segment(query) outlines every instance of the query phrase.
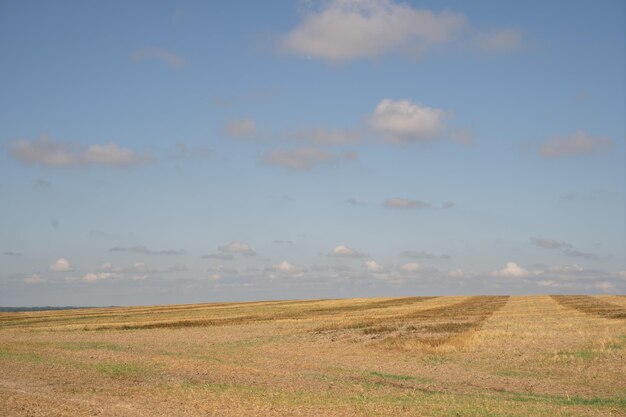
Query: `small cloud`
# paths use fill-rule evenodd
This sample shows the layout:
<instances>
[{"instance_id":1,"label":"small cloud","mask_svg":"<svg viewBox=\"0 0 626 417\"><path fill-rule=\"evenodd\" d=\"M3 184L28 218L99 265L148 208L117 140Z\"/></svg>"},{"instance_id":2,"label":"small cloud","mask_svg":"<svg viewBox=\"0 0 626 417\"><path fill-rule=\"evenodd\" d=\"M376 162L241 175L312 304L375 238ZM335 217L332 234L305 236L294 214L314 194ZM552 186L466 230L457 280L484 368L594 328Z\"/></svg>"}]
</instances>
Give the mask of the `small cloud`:
<instances>
[{"instance_id":1,"label":"small cloud","mask_svg":"<svg viewBox=\"0 0 626 417\"><path fill-rule=\"evenodd\" d=\"M222 275L217 273L211 273L213 274L209 274L207 278L210 281L218 281L222 279Z\"/></svg>"},{"instance_id":2,"label":"small cloud","mask_svg":"<svg viewBox=\"0 0 626 417\"><path fill-rule=\"evenodd\" d=\"M65 272L73 270L69 262L66 258L60 258L55 262L49 266L48 270L54 272Z\"/></svg>"},{"instance_id":3,"label":"small cloud","mask_svg":"<svg viewBox=\"0 0 626 417\"><path fill-rule=\"evenodd\" d=\"M458 268L456 269L455 269L448 271L447 276L451 278L463 278L465 277L465 273L462 269Z\"/></svg>"},{"instance_id":4,"label":"small cloud","mask_svg":"<svg viewBox=\"0 0 626 417\"><path fill-rule=\"evenodd\" d=\"M171 51L163 48L155 47L149 47L145 48L141 48L136 50L130 55L133 62L152 61L159 61L165 63L171 68L176 69L182 69L185 65L185 61L183 58Z\"/></svg>"},{"instance_id":5,"label":"small cloud","mask_svg":"<svg viewBox=\"0 0 626 417\"><path fill-rule=\"evenodd\" d=\"M444 119L446 114L443 110L420 105L407 100L400 100L384 99L377 106L374 112L370 117L369 121L372 128L377 131L383 134L387 141L397 143L402 143L421 142L434 139L441 135L445 127L445 123Z\"/></svg>"},{"instance_id":6,"label":"small cloud","mask_svg":"<svg viewBox=\"0 0 626 417\"><path fill-rule=\"evenodd\" d=\"M456 205L454 202L450 201L446 201L441 204L441 209L450 209L455 207Z\"/></svg>"},{"instance_id":7,"label":"small cloud","mask_svg":"<svg viewBox=\"0 0 626 417\"><path fill-rule=\"evenodd\" d=\"M249 118L245 118L230 122L224 127L224 131L226 135L232 138L237 139L248 139L252 138L256 135L257 129L255 120Z\"/></svg>"},{"instance_id":8,"label":"small cloud","mask_svg":"<svg viewBox=\"0 0 626 417\"><path fill-rule=\"evenodd\" d=\"M146 255L182 255L186 254L186 250L153 250L148 248L144 246L138 246L124 247L114 247L109 249L109 252L127 252Z\"/></svg>"},{"instance_id":9,"label":"small cloud","mask_svg":"<svg viewBox=\"0 0 626 417\"><path fill-rule=\"evenodd\" d=\"M540 155L545 158L551 158L570 157L580 155L590 155L608 151L614 146L614 142L610 138L596 136L592 136L581 130L572 135L565 137L550 139L541 146L540 151Z\"/></svg>"},{"instance_id":10,"label":"small cloud","mask_svg":"<svg viewBox=\"0 0 626 417\"><path fill-rule=\"evenodd\" d=\"M31 285L44 283L48 281L44 278L43 278L38 274L33 274L29 276L28 276L23 279L24 283Z\"/></svg>"},{"instance_id":11,"label":"small cloud","mask_svg":"<svg viewBox=\"0 0 626 417\"><path fill-rule=\"evenodd\" d=\"M343 154L343 158L346 160L353 161L357 161L359 156L358 152L354 151L345 151Z\"/></svg>"},{"instance_id":12,"label":"small cloud","mask_svg":"<svg viewBox=\"0 0 626 417\"><path fill-rule=\"evenodd\" d=\"M333 257L354 258L362 258L366 256L365 254L343 245L338 245L327 255Z\"/></svg>"},{"instance_id":13,"label":"small cloud","mask_svg":"<svg viewBox=\"0 0 626 417\"><path fill-rule=\"evenodd\" d=\"M129 149L121 148L111 142L104 145L93 144L87 148L68 142L51 140L45 135L36 140L19 139L11 143L10 152L14 157L27 164L51 167L71 167L97 165L104 166L125 167L147 163L153 160L152 156L148 154L141 155Z\"/></svg>"},{"instance_id":14,"label":"small cloud","mask_svg":"<svg viewBox=\"0 0 626 417\"><path fill-rule=\"evenodd\" d=\"M405 263L405 264L401 266L400 270L405 273L414 273L419 272L421 269L421 265L415 262L410 262L412 263Z\"/></svg>"},{"instance_id":15,"label":"small cloud","mask_svg":"<svg viewBox=\"0 0 626 417\"><path fill-rule=\"evenodd\" d=\"M8 256L20 257L24 255L23 254L18 252L6 251L3 254L3 255Z\"/></svg>"},{"instance_id":16,"label":"small cloud","mask_svg":"<svg viewBox=\"0 0 626 417\"><path fill-rule=\"evenodd\" d=\"M88 273L83 276L82 280L88 282L93 282L101 280L105 280L117 277L118 275L113 273L105 272L102 272L98 273Z\"/></svg>"},{"instance_id":17,"label":"small cloud","mask_svg":"<svg viewBox=\"0 0 626 417\"><path fill-rule=\"evenodd\" d=\"M367 261L365 264L366 268L369 272L376 273L382 273L385 271L384 267L379 264L376 261L372 260L371 261Z\"/></svg>"},{"instance_id":18,"label":"small cloud","mask_svg":"<svg viewBox=\"0 0 626 417\"><path fill-rule=\"evenodd\" d=\"M256 252L247 244L239 242L232 242L227 245L221 246L217 249L222 253L231 254L237 254L247 256L255 256Z\"/></svg>"},{"instance_id":19,"label":"small cloud","mask_svg":"<svg viewBox=\"0 0 626 417\"><path fill-rule=\"evenodd\" d=\"M230 253L213 253L215 254L210 254L204 255L200 258L205 259L226 260L232 260L234 256Z\"/></svg>"},{"instance_id":20,"label":"small cloud","mask_svg":"<svg viewBox=\"0 0 626 417\"><path fill-rule=\"evenodd\" d=\"M473 134L470 130L466 129L455 129L450 132L450 138L453 142L464 145L472 145L474 138Z\"/></svg>"},{"instance_id":21,"label":"small cloud","mask_svg":"<svg viewBox=\"0 0 626 417\"><path fill-rule=\"evenodd\" d=\"M353 198L350 198L345 201L345 202L350 205L357 206L364 206L368 204L364 202Z\"/></svg>"},{"instance_id":22,"label":"small cloud","mask_svg":"<svg viewBox=\"0 0 626 417\"><path fill-rule=\"evenodd\" d=\"M275 266L271 269L279 274L297 276L301 276L304 272L303 268L296 267L287 261L283 261Z\"/></svg>"},{"instance_id":23,"label":"small cloud","mask_svg":"<svg viewBox=\"0 0 626 417\"><path fill-rule=\"evenodd\" d=\"M626 280L626 270L621 270L623 271L619 271L618 274L619 278L623 280Z\"/></svg>"},{"instance_id":24,"label":"small cloud","mask_svg":"<svg viewBox=\"0 0 626 417\"><path fill-rule=\"evenodd\" d=\"M357 143L362 139L360 133L354 130L343 130L341 129L329 130L323 127L315 127L299 130L290 134L291 138L295 140L304 141L316 146L339 146Z\"/></svg>"},{"instance_id":25,"label":"small cloud","mask_svg":"<svg viewBox=\"0 0 626 417\"><path fill-rule=\"evenodd\" d=\"M585 91L581 91L581 92L577 94L574 98L575 102L578 103L583 103L589 100L590 95L589 92Z\"/></svg>"},{"instance_id":26,"label":"small cloud","mask_svg":"<svg viewBox=\"0 0 626 417\"><path fill-rule=\"evenodd\" d=\"M402 251L401 256L406 258L421 259L439 259L448 260L452 257L446 254L437 255L429 253L422 251Z\"/></svg>"},{"instance_id":27,"label":"small cloud","mask_svg":"<svg viewBox=\"0 0 626 417\"><path fill-rule=\"evenodd\" d=\"M335 157L332 153L315 148L307 148L287 149L281 148L270 151L263 156L262 161L266 164L279 166L287 168L291 170L300 171L304 171L309 170L318 165L330 163L334 161Z\"/></svg>"},{"instance_id":28,"label":"small cloud","mask_svg":"<svg viewBox=\"0 0 626 417\"><path fill-rule=\"evenodd\" d=\"M386 200L383 204L386 207L396 209L416 209L427 208L431 206L430 204L420 201L396 197L397 198L391 198Z\"/></svg>"},{"instance_id":29,"label":"small cloud","mask_svg":"<svg viewBox=\"0 0 626 417\"><path fill-rule=\"evenodd\" d=\"M121 148L113 143L109 143L105 145L91 145L82 156L83 161L87 164L123 167L151 162L152 161L152 157L148 155L137 155L133 150Z\"/></svg>"},{"instance_id":30,"label":"small cloud","mask_svg":"<svg viewBox=\"0 0 626 417\"><path fill-rule=\"evenodd\" d=\"M183 142L177 142L173 150L169 151L167 155L168 158L174 160L206 159L210 156L210 152L209 148L205 145L201 145L197 146L190 145Z\"/></svg>"},{"instance_id":31,"label":"small cloud","mask_svg":"<svg viewBox=\"0 0 626 417\"><path fill-rule=\"evenodd\" d=\"M278 239L273 241L275 242L274 243L278 245L294 245L294 243L292 240L288 240Z\"/></svg>"},{"instance_id":32,"label":"small cloud","mask_svg":"<svg viewBox=\"0 0 626 417\"><path fill-rule=\"evenodd\" d=\"M594 253L586 252L581 251L574 248L573 245L566 242L558 241L552 239L544 238L540 238L532 237L531 242L535 245L542 248L549 249L560 249L564 255L573 257L577 257L587 259L603 259L600 255Z\"/></svg>"},{"instance_id":33,"label":"small cloud","mask_svg":"<svg viewBox=\"0 0 626 417\"><path fill-rule=\"evenodd\" d=\"M552 239L544 238L531 237L531 242L535 245L542 248L551 249L555 249L572 248L571 244L564 242L557 241Z\"/></svg>"},{"instance_id":34,"label":"small cloud","mask_svg":"<svg viewBox=\"0 0 626 417\"><path fill-rule=\"evenodd\" d=\"M614 285L612 283L605 281L601 282L599 282L594 285L596 289L598 289L604 291L604 292L608 292L614 289Z\"/></svg>"},{"instance_id":35,"label":"small cloud","mask_svg":"<svg viewBox=\"0 0 626 417\"><path fill-rule=\"evenodd\" d=\"M33 185L35 188L43 190L44 189L48 189L52 187L52 184L48 181L41 179L37 179L33 181Z\"/></svg>"},{"instance_id":36,"label":"small cloud","mask_svg":"<svg viewBox=\"0 0 626 417\"><path fill-rule=\"evenodd\" d=\"M571 248L568 248L563 251L565 255L591 260L603 259L600 255L594 253L586 252Z\"/></svg>"},{"instance_id":37,"label":"small cloud","mask_svg":"<svg viewBox=\"0 0 626 417\"><path fill-rule=\"evenodd\" d=\"M518 49L521 47L523 39L523 31L512 28L506 28L477 35L474 39L474 46L479 49L485 52L493 53L513 51Z\"/></svg>"},{"instance_id":38,"label":"small cloud","mask_svg":"<svg viewBox=\"0 0 626 417\"><path fill-rule=\"evenodd\" d=\"M494 271L491 275L499 277L516 278L522 278L527 277L530 275L529 271L521 267L517 264L513 262L508 262L504 268L500 270Z\"/></svg>"}]
</instances>

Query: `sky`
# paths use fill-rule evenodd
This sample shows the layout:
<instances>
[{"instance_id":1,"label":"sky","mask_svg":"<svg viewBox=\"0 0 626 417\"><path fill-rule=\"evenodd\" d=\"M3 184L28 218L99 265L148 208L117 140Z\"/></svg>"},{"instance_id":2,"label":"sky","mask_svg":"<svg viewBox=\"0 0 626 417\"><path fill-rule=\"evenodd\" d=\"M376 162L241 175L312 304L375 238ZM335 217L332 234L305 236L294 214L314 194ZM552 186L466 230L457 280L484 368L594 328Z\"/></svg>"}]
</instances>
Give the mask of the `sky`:
<instances>
[{"instance_id":1,"label":"sky","mask_svg":"<svg viewBox=\"0 0 626 417\"><path fill-rule=\"evenodd\" d=\"M263 1L60 1L0 0L0 306L80 305L135 305L245 300L483 294L626 293L626 4L622 1L406 1L384 0Z\"/></svg>"}]
</instances>

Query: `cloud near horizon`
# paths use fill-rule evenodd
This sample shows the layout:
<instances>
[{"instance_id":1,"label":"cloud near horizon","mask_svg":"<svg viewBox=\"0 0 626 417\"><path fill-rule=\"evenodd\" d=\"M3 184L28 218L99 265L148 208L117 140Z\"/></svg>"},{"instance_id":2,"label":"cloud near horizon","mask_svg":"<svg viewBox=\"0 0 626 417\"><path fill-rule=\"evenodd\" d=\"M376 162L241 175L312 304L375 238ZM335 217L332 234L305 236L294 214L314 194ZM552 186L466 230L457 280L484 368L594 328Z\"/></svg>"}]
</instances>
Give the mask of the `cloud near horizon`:
<instances>
[{"instance_id":1,"label":"cloud near horizon","mask_svg":"<svg viewBox=\"0 0 626 417\"><path fill-rule=\"evenodd\" d=\"M228 244L218 247L219 252L223 254L237 254L245 256L250 256L248 257L256 256L256 252L252 248L251 246L245 243L237 242L232 242Z\"/></svg>"},{"instance_id":2,"label":"cloud near horizon","mask_svg":"<svg viewBox=\"0 0 626 417\"><path fill-rule=\"evenodd\" d=\"M48 268L49 271L56 272L64 272L71 271L72 269L71 265L67 259L62 257L63 258L60 258L51 265Z\"/></svg>"},{"instance_id":3,"label":"cloud near horizon","mask_svg":"<svg viewBox=\"0 0 626 417\"><path fill-rule=\"evenodd\" d=\"M344 245L338 245L327 255L331 257L346 258L354 258L356 259L366 257L368 256L363 253L355 250Z\"/></svg>"},{"instance_id":4,"label":"cloud near horizon","mask_svg":"<svg viewBox=\"0 0 626 417\"><path fill-rule=\"evenodd\" d=\"M386 207L394 209L415 209L428 208L432 206L428 203L423 202L421 201L408 199L404 198L397 197L391 198L386 200L383 204Z\"/></svg>"},{"instance_id":5,"label":"cloud near horizon","mask_svg":"<svg viewBox=\"0 0 626 417\"><path fill-rule=\"evenodd\" d=\"M109 252L128 252L137 254L152 255L182 255L186 254L186 250L153 250L141 245L126 247L114 247L109 249Z\"/></svg>"},{"instance_id":6,"label":"cloud near horizon","mask_svg":"<svg viewBox=\"0 0 626 417\"><path fill-rule=\"evenodd\" d=\"M518 263L512 262L507 262L506 266L502 269L493 272L492 276L498 277L515 278L524 278L529 276L530 272L517 264Z\"/></svg>"}]
</instances>

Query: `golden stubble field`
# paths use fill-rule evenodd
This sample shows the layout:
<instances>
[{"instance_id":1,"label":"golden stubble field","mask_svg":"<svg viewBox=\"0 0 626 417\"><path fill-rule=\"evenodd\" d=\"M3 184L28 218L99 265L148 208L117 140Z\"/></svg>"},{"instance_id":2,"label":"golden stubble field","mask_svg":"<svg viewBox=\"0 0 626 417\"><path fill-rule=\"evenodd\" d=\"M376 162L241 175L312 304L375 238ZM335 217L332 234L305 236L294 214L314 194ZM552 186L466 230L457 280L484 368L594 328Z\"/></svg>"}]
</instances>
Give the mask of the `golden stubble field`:
<instances>
[{"instance_id":1,"label":"golden stubble field","mask_svg":"<svg viewBox=\"0 0 626 417\"><path fill-rule=\"evenodd\" d=\"M413 297L384 299L313 300L207 304L16 313L0 313L0 416L528 416L626 416L626 296L493 296L469 297Z\"/></svg>"}]
</instances>

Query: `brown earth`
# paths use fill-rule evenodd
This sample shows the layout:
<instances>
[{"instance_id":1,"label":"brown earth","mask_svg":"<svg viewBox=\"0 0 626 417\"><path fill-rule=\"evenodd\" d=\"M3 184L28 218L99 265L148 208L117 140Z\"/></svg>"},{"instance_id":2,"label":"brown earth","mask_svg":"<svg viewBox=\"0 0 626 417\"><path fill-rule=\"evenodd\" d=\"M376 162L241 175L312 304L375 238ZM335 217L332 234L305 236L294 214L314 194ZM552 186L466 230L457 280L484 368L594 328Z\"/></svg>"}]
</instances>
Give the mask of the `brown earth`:
<instances>
[{"instance_id":1,"label":"brown earth","mask_svg":"<svg viewBox=\"0 0 626 417\"><path fill-rule=\"evenodd\" d=\"M626 321L621 313L625 307L617 296L509 297L478 297L410 297L390 299L316 300L207 304L16 313L0 313L0 416L373 416L626 416Z\"/></svg>"}]
</instances>

